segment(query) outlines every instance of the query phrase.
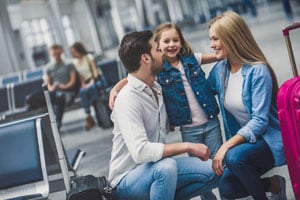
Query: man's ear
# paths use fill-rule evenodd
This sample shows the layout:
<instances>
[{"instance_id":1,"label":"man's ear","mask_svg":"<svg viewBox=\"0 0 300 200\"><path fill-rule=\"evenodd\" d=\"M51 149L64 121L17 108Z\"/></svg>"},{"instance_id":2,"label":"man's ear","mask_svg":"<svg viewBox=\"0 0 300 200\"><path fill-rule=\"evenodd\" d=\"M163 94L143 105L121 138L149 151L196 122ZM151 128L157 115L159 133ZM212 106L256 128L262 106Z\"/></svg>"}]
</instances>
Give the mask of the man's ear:
<instances>
[{"instance_id":1,"label":"man's ear","mask_svg":"<svg viewBox=\"0 0 300 200\"><path fill-rule=\"evenodd\" d=\"M141 58L141 62L148 63L151 61L150 55L148 54L142 54Z\"/></svg>"}]
</instances>

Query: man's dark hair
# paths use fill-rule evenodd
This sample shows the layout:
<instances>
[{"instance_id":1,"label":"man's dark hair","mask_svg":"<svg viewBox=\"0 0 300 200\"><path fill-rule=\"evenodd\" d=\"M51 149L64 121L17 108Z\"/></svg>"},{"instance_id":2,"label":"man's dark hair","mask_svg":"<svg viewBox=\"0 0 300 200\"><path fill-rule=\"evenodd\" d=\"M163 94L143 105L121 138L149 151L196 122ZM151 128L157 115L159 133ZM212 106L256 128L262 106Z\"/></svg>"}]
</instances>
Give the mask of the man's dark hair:
<instances>
[{"instance_id":1,"label":"man's dark hair","mask_svg":"<svg viewBox=\"0 0 300 200\"><path fill-rule=\"evenodd\" d=\"M153 33L152 32L147 30L148 31L133 32L128 34L124 36L121 42L119 49L119 56L128 73L130 73L136 71L140 68L140 59L142 55L146 53L147 54L151 55L151 49L152 47L149 42L152 37L153 37Z\"/></svg>"}]
</instances>

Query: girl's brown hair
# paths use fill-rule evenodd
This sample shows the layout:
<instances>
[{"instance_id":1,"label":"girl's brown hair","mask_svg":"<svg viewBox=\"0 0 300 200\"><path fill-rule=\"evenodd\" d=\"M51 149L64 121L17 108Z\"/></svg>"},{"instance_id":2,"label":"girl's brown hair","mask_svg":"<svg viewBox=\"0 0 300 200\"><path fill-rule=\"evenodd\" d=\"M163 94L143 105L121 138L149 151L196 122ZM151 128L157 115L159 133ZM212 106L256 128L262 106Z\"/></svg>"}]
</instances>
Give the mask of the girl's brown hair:
<instances>
[{"instance_id":1,"label":"girl's brown hair","mask_svg":"<svg viewBox=\"0 0 300 200\"><path fill-rule=\"evenodd\" d=\"M173 23L169 22L165 22L157 26L153 33L154 35L154 39L158 44L159 46L159 41L160 41L162 33L163 32L166 30L168 30L174 28L177 32L179 36L180 41L182 45L182 48L180 52L180 55L185 56L189 56L193 51L189 44L188 44L184 38L181 30L179 26Z\"/></svg>"}]
</instances>

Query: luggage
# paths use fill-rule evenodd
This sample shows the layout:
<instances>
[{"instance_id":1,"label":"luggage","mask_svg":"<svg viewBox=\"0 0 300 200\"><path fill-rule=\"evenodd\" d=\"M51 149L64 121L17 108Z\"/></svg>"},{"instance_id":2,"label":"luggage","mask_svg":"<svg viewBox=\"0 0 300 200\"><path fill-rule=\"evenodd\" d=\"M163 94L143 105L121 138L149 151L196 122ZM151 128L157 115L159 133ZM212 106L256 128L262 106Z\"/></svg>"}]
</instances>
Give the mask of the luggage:
<instances>
[{"instance_id":1,"label":"luggage","mask_svg":"<svg viewBox=\"0 0 300 200\"><path fill-rule=\"evenodd\" d=\"M71 181L68 172L68 167L62 143L60 136L55 119L50 97L48 90L46 85L43 86L44 94L49 115L51 127L53 133L56 149L57 147L58 158L63 178L64 183L66 190L67 200L113 200L112 191L111 187L109 185L104 176L100 177L94 177L93 175L79 176L72 177Z\"/></svg>"},{"instance_id":2,"label":"luggage","mask_svg":"<svg viewBox=\"0 0 300 200\"><path fill-rule=\"evenodd\" d=\"M294 23L294 24L283 29L282 31L285 38L290 59L292 66L294 78L285 81L279 89L277 96L278 115L284 148L286 159L288 169L291 180L293 191L295 195L296 200L300 200L300 78L298 74L291 44L289 34L290 31L295 29L300 28L300 23Z\"/></svg>"},{"instance_id":3,"label":"luggage","mask_svg":"<svg viewBox=\"0 0 300 200\"><path fill-rule=\"evenodd\" d=\"M81 176L74 178L76 179L71 180L71 189L69 193L67 195L67 199L70 200L109 200L112 198L108 195L105 195L111 193L111 188L109 187L105 177L96 177L91 175L87 175L85 176Z\"/></svg>"},{"instance_id":4,"label":"luggage","mask_svg":"<svg viewBox=\"0 0 300 200\"><path fill-rule=\"evenodd\" d=\"M108 100L102 99L97 100L99 101L94 102L94 104L93 104L96 116L97 121L99 126L103 128L108 128L112 126L113 124L110 118L111 111L108 105Z\"/></svg>"}]
</instances>

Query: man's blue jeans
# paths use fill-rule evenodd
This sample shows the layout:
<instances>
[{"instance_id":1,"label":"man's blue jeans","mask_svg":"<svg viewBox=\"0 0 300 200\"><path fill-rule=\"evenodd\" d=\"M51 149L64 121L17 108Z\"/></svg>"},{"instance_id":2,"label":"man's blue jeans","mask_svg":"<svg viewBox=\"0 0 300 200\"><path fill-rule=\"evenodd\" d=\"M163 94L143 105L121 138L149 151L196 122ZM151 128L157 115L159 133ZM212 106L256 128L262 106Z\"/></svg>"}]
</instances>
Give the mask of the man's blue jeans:
<instances>
[{"instance_id":1,"label":"man's blue jeans","mask_svg":"<svg viewBox=\"0 0 300 200\"><path fill-rule=\"evenodd\" d=\"M156 162L154 162L143 164L132 170L121 180L114 190L114 194L118 199L137 200L171 200L175 199L182 200L188 200L205 192L208 191L217 186L218 182L218 178L214 173L212 169L212 160L202 161L198 158L194 157L179 157L177 158L164 158Z\"/></svg>"},{"instance_id":2,"label":"man's blue jeans","mask_svg":"<svg viewBox=\"0 0 300 200\"><path fill-rule=\"evenodd\" d=\"M262 139L258 139L256 143L244 143L234 147L227 152L226 157L226 166L224 171L220 179L219 186L219 190L222 196L226 199L234 199L239 198L246 197L250 195L255 199L263 200L267 199L266 194L265 195L267 183L260 177L265 173L274 167L274 159L271 151L269 147L266 142Z\"/></svg>"}]
</instances>

